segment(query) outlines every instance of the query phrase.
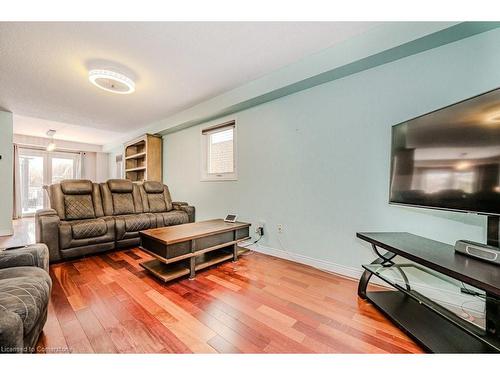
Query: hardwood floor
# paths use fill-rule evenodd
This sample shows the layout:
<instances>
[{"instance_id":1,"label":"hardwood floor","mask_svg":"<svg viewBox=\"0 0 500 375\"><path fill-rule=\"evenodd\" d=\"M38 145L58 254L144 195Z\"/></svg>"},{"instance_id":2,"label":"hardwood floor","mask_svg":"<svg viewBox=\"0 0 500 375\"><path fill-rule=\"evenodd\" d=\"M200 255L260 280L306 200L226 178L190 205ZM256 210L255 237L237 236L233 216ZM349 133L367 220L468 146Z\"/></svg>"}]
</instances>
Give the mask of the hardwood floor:
<instances>
[{"instance_id":1,"label":"hardwood floor","mask_svg":"<svg viewBox=\"0 0 500 375\"><path fill-rule=\"evenodd\" d=\"M195 281L186 279L166 284L156 280L138 264L151 257L137 248L54 265L50 269L53 285L48 321L39 342L40 352L105 353L415 353L423 351L371 305L357 298L355 281L347 279L295 263L256 253L247 253L236 263L229 262L197 274Z\"/></svg>"}]
</instances>

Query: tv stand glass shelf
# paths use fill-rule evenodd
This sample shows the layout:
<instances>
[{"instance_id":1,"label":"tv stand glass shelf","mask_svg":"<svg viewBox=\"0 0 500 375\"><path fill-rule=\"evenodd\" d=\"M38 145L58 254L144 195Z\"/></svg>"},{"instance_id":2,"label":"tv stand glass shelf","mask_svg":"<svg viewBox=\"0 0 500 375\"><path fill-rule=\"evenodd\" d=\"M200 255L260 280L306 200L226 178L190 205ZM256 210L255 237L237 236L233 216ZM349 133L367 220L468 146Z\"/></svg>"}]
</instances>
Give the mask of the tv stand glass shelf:
<instances>
[{"instance_id":1,"label":"tv stand glass shelf","mask_svg":"<svg viewBox=\"0 0 500 375\"><path fill-rule=\"evenodd\" d=\"M482 337L485 333L485 296L483 291L440 274L417 264L409 263L395 263L391 265L385 265L375 264L363 265L364 269L375 275L391 287L404 293L442 316L455 322L461 324L473 334Z\"/></svg>"},{"instance_id":2,"label":"tv stand glass shelf","mask_svg":"<svg viewBox=\"0 0 500 375\"><path fill-rule=\"evenodd\" d=\"M423 346L428 352L449 353L496 353L500 352L500 333L497 329L500 322L500 267L455 253L452 246L407 233L357 233L357 237L370 243L378 258L373 263L362 266L365 270L359 282L358 296L371 302L396 324ZM368 291L367 287L372 275L381 280L383 285L388 284L386 288ZM403 262L395 262L396 254L403 258Z\"/></svg>"}]
</instances>

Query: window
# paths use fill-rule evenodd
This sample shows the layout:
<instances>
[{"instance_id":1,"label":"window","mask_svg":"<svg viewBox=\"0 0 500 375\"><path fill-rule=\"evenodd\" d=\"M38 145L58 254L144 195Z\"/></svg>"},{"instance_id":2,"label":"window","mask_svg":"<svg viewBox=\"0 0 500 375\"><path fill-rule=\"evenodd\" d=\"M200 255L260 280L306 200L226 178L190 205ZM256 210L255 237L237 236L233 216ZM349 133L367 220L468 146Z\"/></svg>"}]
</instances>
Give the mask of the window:
<instances>
[{"instance_id":1,"label":"window","mask_svg":"<svg viewBox=\"0 0 500 375\"><path fill-rule=\"evenodd\" d=\"M232 180L237 180L236 157L236 142L235 121L231 121L202 130L202 181Z\"/></svg>"},{"instance_id":2,"label":"window","mask_svg":"<svg viewBox=\"0 0 500 375\"><path fill-rule=\"evenodd\" d=\"M64 157L51 157L51 166L52 170L51 181L52 184L57 183L65 179L72 179L76 177L75 158L69 157L70 158Z\"/></svg>"}]
</instances>

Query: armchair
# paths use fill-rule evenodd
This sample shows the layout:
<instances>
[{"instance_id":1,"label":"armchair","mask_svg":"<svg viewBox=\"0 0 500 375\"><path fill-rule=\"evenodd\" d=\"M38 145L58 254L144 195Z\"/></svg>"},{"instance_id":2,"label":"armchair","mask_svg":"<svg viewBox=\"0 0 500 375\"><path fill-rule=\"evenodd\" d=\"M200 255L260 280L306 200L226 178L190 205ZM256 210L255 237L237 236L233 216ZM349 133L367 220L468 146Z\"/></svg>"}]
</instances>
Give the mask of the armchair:
<instances>
[{"instance_id":1,"label":"armchair","mask_svg":"<svg viewBox=\"0 0 500 375\"><path fill-rule=\"evenodd\" d=\"M35 351L37 342L47 318L47 312L52 284L48 271L48 248L43 244L37 244L24 247L7 249L0 249L0 304L3 308L0 312L0 353L18 353Z\"/></svg>"}]
</instances>

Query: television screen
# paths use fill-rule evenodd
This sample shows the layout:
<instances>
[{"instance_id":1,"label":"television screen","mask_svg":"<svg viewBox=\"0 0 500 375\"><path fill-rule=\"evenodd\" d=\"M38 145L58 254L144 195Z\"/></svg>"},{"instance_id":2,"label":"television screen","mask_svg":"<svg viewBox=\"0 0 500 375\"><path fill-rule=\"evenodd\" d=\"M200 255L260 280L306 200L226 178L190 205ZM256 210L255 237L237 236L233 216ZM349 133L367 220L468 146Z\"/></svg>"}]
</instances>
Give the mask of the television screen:
<instances>
[{"instance_id":1,"label":"television screen","mask_svg":"<svg viewBox=\"0 0 500 375\"><path fill-rule=\"evenodd\" d=\"M394 126L392 130L391 173L390 190L390 203L500 215L500 88Z\"/></svg>"}]
</instances>

